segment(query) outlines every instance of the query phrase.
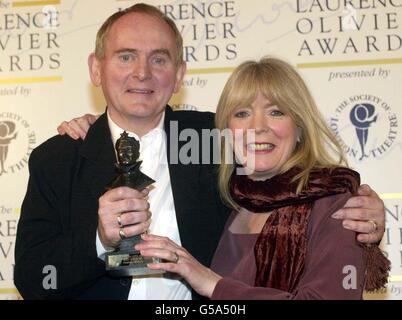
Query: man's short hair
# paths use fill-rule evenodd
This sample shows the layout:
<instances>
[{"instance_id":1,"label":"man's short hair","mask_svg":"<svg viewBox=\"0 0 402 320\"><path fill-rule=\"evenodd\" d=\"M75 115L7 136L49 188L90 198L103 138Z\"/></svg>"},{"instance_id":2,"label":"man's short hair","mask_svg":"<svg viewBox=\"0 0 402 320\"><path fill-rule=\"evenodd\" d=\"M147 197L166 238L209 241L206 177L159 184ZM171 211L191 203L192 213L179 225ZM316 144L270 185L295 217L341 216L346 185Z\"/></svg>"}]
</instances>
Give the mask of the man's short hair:
<instances>
[{"instance_id":1,"label":"man's short hair","mask_svg":"<svg viewBox=\"0 0 402 320\"><path fill-rule=\"evenodd\" d=\"M143 13L160 19L166 22L169 26L173 32L175 36L176 47L177 51L176 64L179 65L183 62L183 40L181 35L174 21L166 15L156 7L142 3L138 3L124 10L117 12L112 15L106 20L98 31L96 39L95 56L99 59L104 59L106 41L110 30L113 25L118 19L127 14L135 12L139 13Z\"/></svg>"}]
</instances>

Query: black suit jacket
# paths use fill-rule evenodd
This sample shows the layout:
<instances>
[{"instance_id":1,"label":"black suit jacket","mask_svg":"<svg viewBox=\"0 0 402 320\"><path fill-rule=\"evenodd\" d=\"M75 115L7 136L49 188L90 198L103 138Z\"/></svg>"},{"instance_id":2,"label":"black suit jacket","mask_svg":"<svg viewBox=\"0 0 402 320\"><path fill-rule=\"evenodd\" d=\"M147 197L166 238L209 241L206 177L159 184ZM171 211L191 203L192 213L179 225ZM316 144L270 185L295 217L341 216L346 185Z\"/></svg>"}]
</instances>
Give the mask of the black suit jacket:
<instances>
[{"instance_id":1,"label":"black suit jacket","mask_svg":"<svg viewBox=\"0 0 402 320\"><path fill-rule=\"evenodd\" d=\"M90 129L85 140L73 140L66 136L55 136L41 145L32 152L29 162L30 175L27 192L23 204L17 232L15 255L15 269L14 278L16 286L25 299L127 299L131 284L131 278L111 278L105 272L104 262L96 256L96 232L98 224L98 199L105 192L105 187L115 175L114 166L116 160L106 114L103 114ZM178 140L173 130L177 126L179 135L186 129L195 129L200 138L202 129L213 129L213 114L208 112L173 111L167 106L165 120L165 128L168 144L167 148L171 183L177 219L182 245L203 264L209 265L221 234L229 211L222 205L216 186L216 166L209 164L174 164L176 157L170 151L178 148L171 148ZM55 266L58 281L54 282L47 270L45 266ZM192 155L200 161L206 150L193 150ZM45 283L56 284L56 288L44 289ZM182 146L187 144L187 140L178 142L179 151Z\"/></svg>"}]
</instances>

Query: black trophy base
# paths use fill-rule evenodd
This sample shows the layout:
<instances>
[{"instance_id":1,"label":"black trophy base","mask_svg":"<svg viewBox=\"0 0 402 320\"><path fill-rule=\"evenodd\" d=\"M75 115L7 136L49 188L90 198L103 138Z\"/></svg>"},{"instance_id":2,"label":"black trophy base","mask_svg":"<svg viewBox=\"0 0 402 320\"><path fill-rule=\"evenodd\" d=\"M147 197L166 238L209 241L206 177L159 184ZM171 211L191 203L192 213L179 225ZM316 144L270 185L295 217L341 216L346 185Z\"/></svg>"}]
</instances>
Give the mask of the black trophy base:
<instances>
[{"instance_id":1,"label":"black trophy base","mask_svg":"<svg viewBox=\"0 0 402 320\"><path fill-rule=\"evenodd\" d=\"M139 252L130 250L132 251L118 251L106 253L105 257L106 265L106 270L109 275L113 277L141 276L164 274L166 272L163 270L157 270L149 269L147 266L148 263L159 263L160 259L149 257L145 257L141 256Z\"/></svg>"}]
</instances>

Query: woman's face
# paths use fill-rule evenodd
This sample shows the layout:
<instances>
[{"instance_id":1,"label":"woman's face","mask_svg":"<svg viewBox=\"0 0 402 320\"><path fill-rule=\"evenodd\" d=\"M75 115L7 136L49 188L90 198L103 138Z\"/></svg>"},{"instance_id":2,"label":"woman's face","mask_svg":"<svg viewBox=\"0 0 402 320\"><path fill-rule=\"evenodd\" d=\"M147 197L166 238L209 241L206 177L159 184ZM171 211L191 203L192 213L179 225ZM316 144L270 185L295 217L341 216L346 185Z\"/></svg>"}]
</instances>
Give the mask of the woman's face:
<instances>
[{"instance_id":1,"label":"woman's face","mask_svg":"<svg viewBox=\"0 0 402 320\"><path fill-rule=\"evenodd\" d=\"M295 123L289 116L280 111L279 107L273 104L259 92L251 105L237 108L232 113L228 122L228 126L234 137L234 148L237 160L244 166L251 179L258 180L264 180L276 175L284 163L291 157L296 145L299 132Z\"/></svg>"}]
</instances>

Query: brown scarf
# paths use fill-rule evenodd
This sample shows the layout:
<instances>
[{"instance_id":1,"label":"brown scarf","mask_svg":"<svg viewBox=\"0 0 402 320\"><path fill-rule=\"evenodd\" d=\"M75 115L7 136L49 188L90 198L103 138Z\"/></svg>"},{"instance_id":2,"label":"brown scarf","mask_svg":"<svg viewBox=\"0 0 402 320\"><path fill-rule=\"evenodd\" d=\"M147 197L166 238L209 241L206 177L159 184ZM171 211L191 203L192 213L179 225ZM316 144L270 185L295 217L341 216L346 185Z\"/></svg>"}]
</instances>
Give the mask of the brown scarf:
<instances>
[{"instance_id":1,"label":"brown scarf","mask_svg":"<svg viewBox=\"0 0 402 320\"><path fill-rule=\"evenodd\" d=\"M308 183L301 193L296 194L297 182L291 182L292 178L301 171L297 168L293 168L285 173L264 181L254 181L245 176L233 175L231 179L231 194L236 203L252 212L259 213L273 211L267 220L258 238L254 248L257 268L255 286L275 288L289 292L293 292L297 286L303 271L307 245L307 228L314 201L323 197L348 192L355 194L360 183L360 177L358 173L346 168L324 169L315 169L310 172ZM374 246L370 248L365 247L368 268L366 280L366 290L373 290L384 286L386 282L389 268L389 262L382 254L378 247Z\"/></svg>"}]
</instances>

